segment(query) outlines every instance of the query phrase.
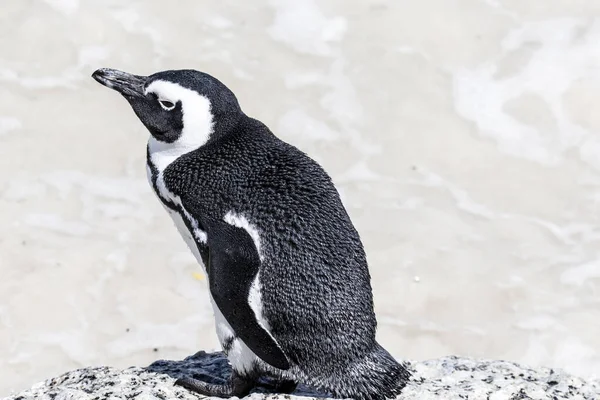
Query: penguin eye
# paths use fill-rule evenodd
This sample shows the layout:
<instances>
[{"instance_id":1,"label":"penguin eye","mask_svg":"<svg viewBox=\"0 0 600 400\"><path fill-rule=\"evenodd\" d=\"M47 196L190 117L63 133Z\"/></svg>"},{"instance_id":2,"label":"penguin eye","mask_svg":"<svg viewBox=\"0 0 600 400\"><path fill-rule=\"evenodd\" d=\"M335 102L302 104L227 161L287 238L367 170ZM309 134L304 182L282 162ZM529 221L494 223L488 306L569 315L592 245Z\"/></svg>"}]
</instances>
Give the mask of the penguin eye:
<instances>
[{"instance_id":1,"label":"penguin eye","mask_svg":"<svg viewBox=\"0 0 600 400\"><path fill-rule=\"evenodd\" d=\"M162 108L168 111L174 109L175 105L174 103L166 100L159 100L159 102Z\"/></svg>"}]
</instances>

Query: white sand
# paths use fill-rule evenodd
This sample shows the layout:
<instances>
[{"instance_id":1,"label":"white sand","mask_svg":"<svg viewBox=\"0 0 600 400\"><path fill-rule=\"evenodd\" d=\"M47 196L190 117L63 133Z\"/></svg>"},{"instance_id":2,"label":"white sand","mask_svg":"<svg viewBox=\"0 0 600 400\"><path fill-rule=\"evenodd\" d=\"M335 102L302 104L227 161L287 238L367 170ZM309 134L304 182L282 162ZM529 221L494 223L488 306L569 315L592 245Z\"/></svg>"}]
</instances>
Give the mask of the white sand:
<instances>
[{"instance_id":1,"label":"white sand","mask_svg":"<svg viewBox=\"0 0 600 400\"><path fill-rule=\"evenodd\" d=\"M167 68L197 68L213 74L235 90L245 112L266 122L279 136L311 154L332 174L366 246L372 273L381 342L400 358L425 359L451 354L516 360L527 364L560 367L583 377L598 377L600 369L600 125L600 11L594 1L576 0L353 1L348 0L178 1L176 6L164 1L3 0L0 13L0 397L72 368L90 365L145 365L158 357L174 358L218 348L206 286L192 257L146 183L144 162L147 134L124 100L89 78L96 67L113 67L144 75Z\"/></svg>"}]
</instances>

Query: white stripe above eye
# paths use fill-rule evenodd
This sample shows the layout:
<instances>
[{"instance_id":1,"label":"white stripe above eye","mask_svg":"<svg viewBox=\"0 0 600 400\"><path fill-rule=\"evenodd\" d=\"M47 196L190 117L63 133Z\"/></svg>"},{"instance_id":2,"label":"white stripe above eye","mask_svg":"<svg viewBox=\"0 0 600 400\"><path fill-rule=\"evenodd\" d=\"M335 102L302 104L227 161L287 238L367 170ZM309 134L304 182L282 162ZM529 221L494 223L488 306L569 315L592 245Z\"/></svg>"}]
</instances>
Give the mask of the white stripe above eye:
<instances>
[{"instance_id":1,"label":"white stripe above eye","mask_svg":"<svg viewBox=\"0 0 600 400\"><path fill-rule=\"evenodd\" d=\"M173 110L175 107L175 102L169 101L170 100L160 99L159 97L159 103L164 110L169 111Z\"/></svg>"},{"instance_id":2,"label":"white stripe above eye","mask_svg":"<svg viewBox=\"0 0 600 400\"><path fill-rule=\"evenodd\" d=\"M182 155L197 149L206 143L213 131L214 122L209 99L195 91L184 87L176 83L161 80L157 80L149 84L145 91L146 94L153 93L160 99L175 104L180 100L182 109L183 128L179 137L172 143L161 142L152 136L149 140L149 150L152 164L161 172L170 164Z\"/></svg>"}]
</instances>

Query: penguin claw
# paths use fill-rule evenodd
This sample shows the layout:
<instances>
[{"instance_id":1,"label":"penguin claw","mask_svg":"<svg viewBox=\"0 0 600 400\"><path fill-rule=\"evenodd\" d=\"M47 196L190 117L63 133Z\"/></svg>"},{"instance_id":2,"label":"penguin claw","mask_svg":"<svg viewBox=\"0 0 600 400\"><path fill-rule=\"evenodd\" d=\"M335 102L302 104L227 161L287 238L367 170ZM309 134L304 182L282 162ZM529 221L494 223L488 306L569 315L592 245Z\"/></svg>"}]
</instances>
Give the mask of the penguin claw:
<instances>
[{"instance_id":1,"label":"penguin claw","mask_svg":"<svg viewBox=\"0 0 600 400\"><path fill-rule=\"evenodd\" d=\"M277 381L260 382L260 386L266 389L275 393L287 394L291 394L295 391L297 387L297 382L290 380L275 380Z\"/></svg>"},{"instance_id":2,"label":"penguin claw","mask_svg":"<svg viewBox=\"0 0 600 400\"><path fill-rule=\"evenodd\" d=\"M277 383L276 387L277 391L284 394L290 394L294 392L296 390L297 386L297 382L290 380L283 380Z\"/></svg>"},{"instance_id":3,"label":"penguin claw","mask_svg":"<svg viewBox=\"0 0 600 400\"><path fill-rule=\"evenodd\" d=\"M251 389L254 388L253 381L240 377L234 373L231 381L225 384L213 384L209 383L189 377L180 378L175 381L174 385L183 387L191 391L205 396L227 398L235 396L241 398L249 394Z\"/></svg>"},{"instance_id":4,"label":"penguin claw","mask_svg":"<svg viewBox=\"0 0 600 400\"><path fill-rule=\"evenodd\" d=\"M226 384L224 385L218 385L212 384L189 377L180 378L175 381L174 385L183 387L193 392L203 395L208 396L227 397L231 397L230 394L232 390L231 386Z\"/></svg>"}]
</instances>

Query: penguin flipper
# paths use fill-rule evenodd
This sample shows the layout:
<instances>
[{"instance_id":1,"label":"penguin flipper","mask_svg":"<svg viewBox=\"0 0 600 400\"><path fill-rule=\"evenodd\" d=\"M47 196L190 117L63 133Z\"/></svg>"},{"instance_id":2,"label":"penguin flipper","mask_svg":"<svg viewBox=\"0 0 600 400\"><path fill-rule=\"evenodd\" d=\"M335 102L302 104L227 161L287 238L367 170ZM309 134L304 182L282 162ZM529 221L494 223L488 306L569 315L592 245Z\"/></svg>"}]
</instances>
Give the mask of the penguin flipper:
<instances>
[{"instance_id":1,"label":"penguin flipper","mask_svg":"<svg viewBox=\"0 0 600 400\"><path fill-rule=\"evenodd\" d=\"M210 221L208 228L209 265L208 270L210 292L217 306L235 333L257 357L276 368L286 370L290 367L288 360L274 338L258 320L256 315L250 304L250 290L258 274L261 260L252 238L246 230L229 224L223 221Z\"/></svg>"}]
</instances>

